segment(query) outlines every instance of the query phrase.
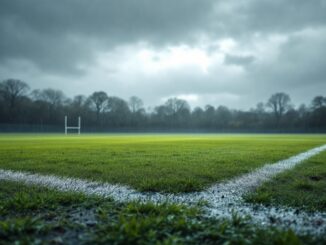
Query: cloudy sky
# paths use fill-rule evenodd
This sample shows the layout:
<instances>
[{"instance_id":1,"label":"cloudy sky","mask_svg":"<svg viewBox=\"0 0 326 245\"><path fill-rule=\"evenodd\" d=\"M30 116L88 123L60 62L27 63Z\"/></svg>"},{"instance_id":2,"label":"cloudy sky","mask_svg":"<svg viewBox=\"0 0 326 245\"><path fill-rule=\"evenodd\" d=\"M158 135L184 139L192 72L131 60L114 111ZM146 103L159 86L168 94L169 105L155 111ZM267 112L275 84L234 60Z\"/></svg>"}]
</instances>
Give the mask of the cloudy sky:
<instances>
[{"instance_id":1,"label":"cloudy sky","mask_svg":"<svg viewBox=\"0 0 326 245\"><path fill-rule=\"evenodd\" d=\"M266 101L272 93L282 91L290 94L294 104L309 103L314 96L326 93L326 0L230 0L226 1L210 0L66 0L60 1L48 0L0 0L0 79L17 78L26 81L32 89L49 87L63 90L67 96L82 94L88 95L97 90L104 90L110 95L120 96L125 99L133 95L141 97L148 106L159 104L171 96L187 99L192 106L210 104L215 106L224 105L234 108L248 109L260 101Z\"/></svg>"}]
</instances>

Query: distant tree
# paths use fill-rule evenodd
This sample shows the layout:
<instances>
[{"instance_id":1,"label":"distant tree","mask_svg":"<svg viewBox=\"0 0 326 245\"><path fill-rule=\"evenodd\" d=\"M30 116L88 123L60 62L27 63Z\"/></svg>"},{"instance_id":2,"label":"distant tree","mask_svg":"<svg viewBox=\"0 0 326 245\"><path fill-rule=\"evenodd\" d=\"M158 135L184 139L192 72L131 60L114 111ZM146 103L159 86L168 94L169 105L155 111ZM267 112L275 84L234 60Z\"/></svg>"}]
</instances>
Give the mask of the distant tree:
<instances>
[{"instance_id":1,"label":"distant tree","mask_svg":"<svg viewBox=\"0 0 326 245\"><path fill-rule=\"evenodd\" d=\"M35 102L35 105L37 105L37 109L39 112L35 118L37 118L43 122L49 123L50 124L57 123L61 121L64 115L64 111L63 108L66 97L62 91L49 88L48 89L38 90L33 90L31 94L32 97Z\"/></svg>"},{"instance_id":2,"label":"distant tree","mask_svg":"<svg viewBox=\"0 0 326 245\"><path fill-rule=\"evenodd\" d=\"M143 101L139 98L135 96L131 96L133 97L130 97L129 102L129 107L132 113L135 113L142 109L143 109Z\"/></svg>"},{"instance_id":3,"label":"distant tree","mask_svg":"<svg viewBox=\"0 0 326 245\"><path fill-rule=\"evenodd\" d=\"M315 128L326 128L326 97L321 96L317 96L312 100L311 105L312 103L312 109L310 121L310 125Z\"/></svg>"},{"instance_id":4,"label":"distant tree","mask_svg":"<svg viewBox=\"0 0 326 245\"><path fill-rule=\"evenodd\" d=\"M265 106L263 102L259 102L259 104L258 102L255 109L255 113L256 112L259 114L261 114L265 112Z\"/></svg>"},{"instance_id":5,"label":"distant tree","mask_svg":"<svg viewBox=\"0 0 326 245\"><path fill-rule=\"evenodd\" d=\"M165 102L164 106L165 106L168 117L169 118L168 123L171 127L181 127L186 126L189 124L190 114L190 107L187 101L181 99L175 98L170 98Z\"/></svg>"},{"instance_id":6,"label":"distant tree","mask_svg":"<svg viewBox=\"0 0 326 245\"><path fill-rule=\"evenodd\" d=\"M320 96L316 96L312 101L312 108L314 109L318 109L324 106L326 106L326 97Z\"/></svg>"},{"instance_id":7,"label":"distant tree","mask_svg":"<svg viewBox=\"0 0 326 245\"><path fill-rule=\"evenodd\" d=\"M229 124L231 120L232 115L229 109L225 106L219 106L216 110L216 118L217 126L224 128L228 127Z\"/></svg>"},{"instance_id":8,"label":"distant tree","mask_svg":"<svg viewBox=\"0 0 326 245\"><path fill-rule=\"evenodd\" d=\"M105 92L101 91L97 91L99 92L94 92L89 98L89 99L95 107L96 115L96 120L98 124L100 120L100 114L104 109L106 107L108 96Z\"/></svg>"},{"instance_id":9,"label":"distant tree","mask_svg":"<svg viewBox=\"0 0 326 245\"><path fill-rule=\"evenodd\" d=\"M69 116L70 114L74 117L82 116L83 118L83 122L92 121L91 118L90 100L88 100L86 96L82 95L76 95L72 100L69 106L70 111Z\"/></svg>"},{"instance_id":10,"label":"distant tree","mask_svg":"<svg viewBox=\"0 0 326 245\"><path fill-rule=\"evenodd\" d=\"M252 111L254 115L251 116L255 118L255 119L253 123L251 124L254 124L249 126L253 128L255 127L261 129L263 129L265 125L265 121L269 120L268 119L268 113L266 112L266 108L264 103L263 102L259 102L258 104L257 102L256 109L255 107Z\"/></svg>"},{"instance_id":11,"label":"distant tree","mask_svg":"<svg viewBox=\"0 0 326 245\"><path fill-rule=\"evenodd\" d=\"M74 105L74 107L79 108L83 107L87 101L87 100L86 96L82 95L78 95L74 96L74 97L72 101L72 105Z\"/></svg>"},{"instance_id":12,"label":"distant tree","mask_svg":"<svg viewBox=\"0 0 326 245\"><path fill-rule=\"evenodd\" d=\"M290 102L291 100L289 95L285 93L279 92L281 93L276 93L272 95L269 99L267 103L267 106L271 108L276 119L277 124L279 123L282 117L287 111L287 110L291 108Z\"/></svg>"},{"instance_id":13,"label":"distant tree","mask_svg":"<svg viewBox=\"0 0 326 245\"><path fill-rule=\"evenodd\" d=\"M19 106L20 108L19 102L21 102L21 100L26 94L29 89L29 86L24 82L20 80L16 79L7 79L0 83L0 97L2 97L1 101L2 101L3 105L1 106L2 108L2 113L6 117L8 121L13 122L19 115Z\"/></svg>"},{"instance_id":14,"label":"distant tree","mask_svg":"<svg viewBox=\"0 0 326 245\"><path fill-rule=\"evenodd\" d=\"M18 124L23 128L30 123L36 125L42 130L55 126L62 128L64 115L74 118L83 116L83 126L92 127L99 125L114 129L119 127L163 129L172 128L203 128L213 130L219 129L252 130L268 130L275 129L275 125L280 126L285 130L300 130L322 132L326 131L326 97L321 95L314 97L309 106L302 105L297 108L291 106L290 96L284 93L277 93L272 95L266 104L258 103L256 107L248 111L244 110L231 110L224 106L215 107L208 105L203 108L197 107L191 112L187 101L176 98L170 98L164 104L145 110L141 99L135 96L131 97L128 102L118 97L110 97L103 91L96 91L88 97L78 95L72 98L67 98L62 91L53 89L34 90L28 95L29 85L17 79L8 79L0 82L0 130L8 127L7 123ZM3 128L1 124L7 124Z\"/></svg>"},{"instance_id":15,"label":"distant tree","mask_svg":"<svg viewBox=\"0 0 326 245\"><path fill-rule=\"evenodd\" d=\"M159 105L154 108L154 111L151 116L152 124L156 126L161 126L159 127L166 126L168 124L168 120L167 119L170 114L169 110L168 109L165 105Z\"/></svg>"},{"instance_id":16,"label":"distant tree","mask_svg":"<svg viewBox=\"0 0 326 245\"><path fill-rule=\"evenodd\" d=\"M204 123L205 114L204 110L200 107L196 107L196 109L195 107L192 113L192 123L193 123L195 127L202 127Z\"/></svg>"},{"instance_id":17,"label":"distant tree","mask_svg":"<svg viewBox=\"0 0 326 245\"><path fill-rule=\"evenodd\" d=\"M215 108L211 105L206 105L205 108L205 117L204 122L205 120L204 127L213 128L211 127L216 127L215 114Z\"/></svg>"},{"instance_id":18,"label":"distant tree","mask_svg":"<svg viewBox=\"0 0 326 245\"><path fill-rule=\"evenodd\" d=\"M181 99L175 98L170 98L165 102L165 106L166 106L171 115L174 115L183 110L190 110L190 107L187 101Z\"/></svg>"},{"instance_id":19,"label":"distant tree","mask_svg":"<svg viewBox=\"0 0 326 245\"><path fill-rule=\"evenodd\" d=\"M144 106L143 102L140 98L136 96L133 96L129 98L129 102L128 103L131 113L130 118L130 122L131 126L136 127L140 127L138 126L144 127L145 124L147 120L146 119L146 113L144 108L142 107Z\"/></svg>"},{"instance_id":20,"label":"distant tree","mask_svg":"<svg viewBox=\"0 0 326 245\"><path fill-rule=\"evenodd\" d=\"M107 100L106 111L109 116L109 119L111 123L115 126L124 126L128 124L129 122L129 117L130 111L128 105L128 103L124 100L118 97L113 96L108 98Z\"/></svg>"},{"instance_id":21,"label":"distant tree","mask_svg":"<svg viewBox=\"0 0 326 245\"><path fill-rule=\"evenodd\" d=\"M0 123L4 122L6 121L5 116L5 106L4 99L1 95L0 97Z\"/></svg>"},{"instance_id":22,"label":"distant tree","mask_svg":"<svg viewBox=\"0 0 326 245\"><path fill-rule=\"evenodd\" d=\"M298 111L299 120L298 124L302 126L302 128L306 130L308 126L309 116L310 116L310 112L306 105L305 104L301 104L298 109L297 111Z\"/></svg>"},{"instance_id":23,"label":"distant tree","mask_svg":"<svg viewBox=\"0 0 326 245\"><path fill-rule=\"evenodd\" d=\"M26 93L29 89L29 86L24 82L20 80L16 79L7 79L0 83L0 94L3 98L6 104L7 103L8 104L10 109L14 109L16 105L19 98L20 97L26 94Z\"/></svg>"},{"instance_id":24,"label":"distant tree","mask_svg":"<svg viewBox=\"0 0 326 245\"><path fill-rule=\"evenodd\" d=\"M284 115L284 119L283 128L296 129L298 126L298 121L300 116L298 111L293 108L290 108Z\"/></svg>"},{"instance_id":25,"label":"distant tree","mask_svg":"<svg viewBox=\"0 0 326 245\"><path fill-rule=\"evenodd\" d=\"M110 96L112 97L108 97L107 102L106 108L108 112L118 113L121 112L129 112L129 110L128 103L124 100L120 98L115 96Z\"/></svg>"},{"instance_id":26,"label":"distant tree","mask_svg":"<svg viewBox=\"0 0 326 245\"><path fill-rule=\"evenodd\" d=\"M54 108L62 105L65 99L66 98L64 94L61 90L57 90L49 88L49 89L40 90L36 90L32 91L32 95L35 100L40 100L46 102L51 106Z\"/></svg>"}]
</instances>

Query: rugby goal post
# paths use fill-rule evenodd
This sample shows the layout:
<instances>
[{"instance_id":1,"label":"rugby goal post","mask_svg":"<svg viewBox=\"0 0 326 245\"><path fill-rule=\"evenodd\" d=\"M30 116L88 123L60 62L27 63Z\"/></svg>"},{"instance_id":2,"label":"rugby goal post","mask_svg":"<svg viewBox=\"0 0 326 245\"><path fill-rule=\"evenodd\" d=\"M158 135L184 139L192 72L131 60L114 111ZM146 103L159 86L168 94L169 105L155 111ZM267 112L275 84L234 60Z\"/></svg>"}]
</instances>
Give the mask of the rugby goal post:
<instances>
[{"instance_id":1,"label":"rugby goal post","mask_svg":"<svg viewBox=\"0 0 326 245\"><path fill-rule=\"evenodd\" d=\"M78 130L78 134L80 135L81 129L81 118L79 115L78 120L78 126L68 126L68 118L69 117L65 116L65 135L69 134L68 133L68 130Z\"/></svg>"}]
</instances>

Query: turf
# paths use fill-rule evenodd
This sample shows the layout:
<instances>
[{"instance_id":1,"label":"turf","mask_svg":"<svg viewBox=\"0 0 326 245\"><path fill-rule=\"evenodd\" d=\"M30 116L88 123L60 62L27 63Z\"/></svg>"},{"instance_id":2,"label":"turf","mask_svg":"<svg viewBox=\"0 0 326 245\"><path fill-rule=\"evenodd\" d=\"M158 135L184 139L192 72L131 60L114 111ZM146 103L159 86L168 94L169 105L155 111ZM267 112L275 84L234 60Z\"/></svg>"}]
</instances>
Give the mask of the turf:
<instances>
[{"instance_id":1,"label":"turf","mask_svg":"<svg viewBox=\"0 0 326 245\"><path fill-rule=\"evenodd\" d=\"M199 207L188 208L183 206L173 205L160 205L132 203L119 204L107 199L103 199L70 193L63 193L36 186L28 186L18 183L0 181L0 244L276 244L280 245L303 244L325 244L326 240L322 237L296 236L291 230L283 231L270 227L263 227L251 225L249 219L239 219L235 213L232 221L203 218Z\"/></svg>"},{"instance_id":2,"label":"turf","mask_svg":"<svg viewBox=\"0 0 326 245\"><path fill-rule=\"evenodd\" d=\"M276 176L273 180L262 185L257 191L252 193L246 197L247 201L252 202L261 203L267 205L283 205L306 210L309 211L326 211L326 152L323 152L307 160L293 169Z\"/></svg>"},{"instance_id":3,"label":"turf","mask_svg":"<svg viewBox=\"0 0 326 245\"><path fill-rule=\"evenodd\" d=\"M201 190L214 183L248 172L267 163L272 163L326 143L326 135L195 135L183 135L141 134L64 136L58 135L8 135L2 134L0 138L0 168L75 177L108 182L126 184L143 191L182 192Z\"/></svg>"}]
</instances>

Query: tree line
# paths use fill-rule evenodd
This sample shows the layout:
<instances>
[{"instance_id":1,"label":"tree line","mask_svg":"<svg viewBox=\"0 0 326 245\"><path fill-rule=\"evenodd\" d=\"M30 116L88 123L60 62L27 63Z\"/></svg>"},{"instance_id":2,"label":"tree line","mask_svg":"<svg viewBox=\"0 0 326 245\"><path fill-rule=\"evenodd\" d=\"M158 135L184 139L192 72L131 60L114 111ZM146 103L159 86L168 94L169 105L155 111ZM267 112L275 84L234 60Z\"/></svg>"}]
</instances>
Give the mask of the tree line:
<instances>
[{"instance_id":1,"label":"tree line","mask_svg":"<svg viewBox=\"0 0 326 245\"><path fill-rule=\"evenodd\" d=\"M68 114L71 123L75 123L77 117L82 116L82 130L105 131L124 129L138 130L192 130L215 131L251 131L314 132L326 132L326 96L315 96L309 105L302 104L298 107L293 106L289 95L282 92L273 94L264 102L258 103L255 108L246 111L231 109L222 105L217 106L207 105L203 108L199 107L191 108L186 100L175 98L168 99L164 104L156 106L151 110L146 110L142 100L134 95L128 101L115 96L110 96L104 91L93 92L90 96L78 95L72 98L66 97L62 91L54 89L31 90L28 84L18 79L6 79L0 83L0 129L5 130L1 125L12 125L11 130L20 125L40 125L45 127L50 125L54 128L61 129L63 125L64 116Z\"/></svg>"}]
</instances>

